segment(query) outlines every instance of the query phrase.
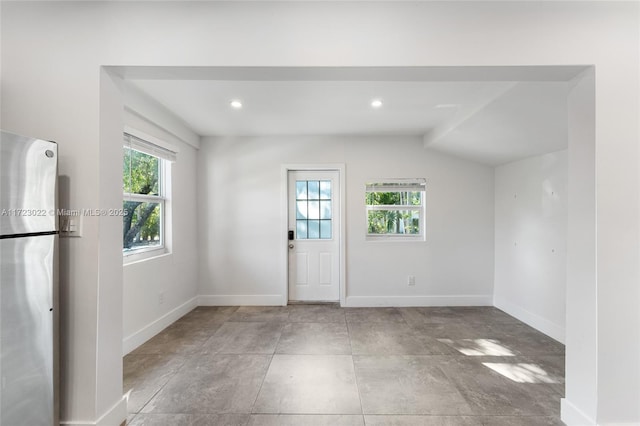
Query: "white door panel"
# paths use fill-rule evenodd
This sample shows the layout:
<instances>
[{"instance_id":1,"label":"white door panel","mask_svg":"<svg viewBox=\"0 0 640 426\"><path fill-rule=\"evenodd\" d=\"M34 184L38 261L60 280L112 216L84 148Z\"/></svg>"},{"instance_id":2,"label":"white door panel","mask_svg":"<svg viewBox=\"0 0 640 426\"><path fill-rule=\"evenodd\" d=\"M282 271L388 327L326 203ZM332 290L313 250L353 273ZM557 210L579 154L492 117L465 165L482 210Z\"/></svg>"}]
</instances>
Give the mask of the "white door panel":
<instances>
[{"instance_id":1,"label":"white door panel","mask_svg":"<svg viewBox=\"0 0 640 426\"><path fill-rule=\"evenodd\" d=\"M339 171L288 171L288 218L289 230L294 232L294 239L289 242L289 301L338 301L340 292L340 216Z\"/></svg>"},{"instance_id":2,"label":"white door panel","mask_svg":"<svg viewBox=\"0 0 640 426\"><path fill-rule=\"evenodd\" d=\"M303 285L308 285L308 253L295 252L296 278L295 284L296 286Z\"/></svg>"},{"instance_id":3,"label":"white door panel","mask_svg":"<svg viewBox=\"0 0 640 426\"><path fill-rule=\"evenodd\" d=\"M319 285L332 285L332 262L333 254L330 252L319 252Z\"/></svg>"}]
</instances>

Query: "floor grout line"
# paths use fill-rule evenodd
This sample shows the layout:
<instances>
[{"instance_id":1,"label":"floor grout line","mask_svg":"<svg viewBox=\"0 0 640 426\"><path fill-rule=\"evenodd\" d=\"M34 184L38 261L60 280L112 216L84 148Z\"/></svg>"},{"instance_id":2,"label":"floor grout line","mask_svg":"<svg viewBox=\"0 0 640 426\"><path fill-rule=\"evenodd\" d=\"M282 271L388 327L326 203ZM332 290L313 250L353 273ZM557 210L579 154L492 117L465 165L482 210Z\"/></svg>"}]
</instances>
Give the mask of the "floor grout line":
<instances>
[{"instance_id":1,"label":"floor grout line","mask_svg":"<svg viewBox=\"0 0 640 426\"><path fill-rule=\"evenodd\" d=\"M250 410L250 415L253 415L256 403L259 397L263 387L266 380L267 375L272 364L275 353L273 353L270 356L269 362L265 370L265 372L260 385L257 392L253 402L251 405ZM275 348L274 351L275 352Z\"/></svg>"},{"instance_id":2,"label":"floor grout line","mask_svg":"<svg viewBox=\"0 0 640 426\"><path fill-rule=\"evenodd\" d=\"M365 424L364 409L362 401L362 397L358 380L355 363L351 335L351 331L348 322L346 325L348 334L349 344L351 351L351 358L354 374L354 379L356 386L362 416L363 424Z\"/></svg>"}]
</instances>

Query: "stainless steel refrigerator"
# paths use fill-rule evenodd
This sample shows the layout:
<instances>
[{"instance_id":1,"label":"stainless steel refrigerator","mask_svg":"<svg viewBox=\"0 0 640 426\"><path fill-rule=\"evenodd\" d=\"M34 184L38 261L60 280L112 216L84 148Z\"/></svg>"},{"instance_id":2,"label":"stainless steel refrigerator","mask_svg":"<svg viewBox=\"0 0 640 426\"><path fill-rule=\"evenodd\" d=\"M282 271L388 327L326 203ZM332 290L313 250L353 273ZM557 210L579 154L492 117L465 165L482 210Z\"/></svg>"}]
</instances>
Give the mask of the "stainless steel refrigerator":
<instances>
[{"instance_id":1,"label":"stainless steel refrigerator","mask_svg":"<svg viewBox=\"0 0 640 426\"><path fill-rule=\"evenodd\" d=\"M17 135L0 131L0 325L0 426L26 426L53 425L57 420L56 406L57 390L57 258L58 232L56 208L57 174L57 143Z\"/></svg>"}]
</instances>

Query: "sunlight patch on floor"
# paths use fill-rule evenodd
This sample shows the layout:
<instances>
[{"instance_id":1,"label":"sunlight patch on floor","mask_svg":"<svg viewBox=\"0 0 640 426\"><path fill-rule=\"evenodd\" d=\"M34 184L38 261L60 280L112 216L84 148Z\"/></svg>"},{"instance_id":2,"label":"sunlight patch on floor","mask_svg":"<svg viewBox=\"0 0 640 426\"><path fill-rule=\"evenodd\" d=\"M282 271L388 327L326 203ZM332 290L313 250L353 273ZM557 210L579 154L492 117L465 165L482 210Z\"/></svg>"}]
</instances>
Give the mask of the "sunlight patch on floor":
<instances>
[{"instance_id":1,"label":"sunlight patch on floor","mask_svg":"<svg viewBox=\"0 0 640 426\"><path fill-rule=\"evenodd\" d=\"M497 340L491 339L463 339L459 340L443 339L438 339L439 341L452 347L467 356L515 356L515 354L507 347L502 344Z\"/></svg>"},{"instance_id":2,"label":"sunlight patch on floor","mask_svg":"<svg viewBox=\"0 0 640 426\"><path fill-rule=\"evenodd\" d=\"M482 363L487 367L515 382L520 383L544 383L548 384L561 383L561 379L557 377L552 376L539 366L535 364L521 363L514 364L506 363Z\"/></svg>"}]
</instances>

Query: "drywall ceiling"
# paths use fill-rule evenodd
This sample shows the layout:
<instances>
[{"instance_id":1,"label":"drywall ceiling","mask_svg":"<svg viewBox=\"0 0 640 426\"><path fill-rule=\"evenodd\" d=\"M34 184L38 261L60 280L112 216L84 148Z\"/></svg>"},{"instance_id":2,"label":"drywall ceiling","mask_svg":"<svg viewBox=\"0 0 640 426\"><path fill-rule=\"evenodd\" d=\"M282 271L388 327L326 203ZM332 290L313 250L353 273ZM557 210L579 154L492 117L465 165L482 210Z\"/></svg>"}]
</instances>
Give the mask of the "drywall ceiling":
<instances>
[{"instance_id":1,"label":"drywall ceiling","mask_svg":"<svg viewBox=\"0 0 640 426\"><path fill-rule=\"evenodd\" d=\"M458 67L454 69L429 69L421 73L411 69L315 69L251 69L221 70L184 69L153 73L153 78L143 78L149 75L148 70L126 70L127 90L137 91L169 110L201 136L298 135L407 135L424 137L425 147L490 165L496 165L566 148L567 138L566 102L569 78L578 72L573 68L523 68L516 73L498 68L477 70ZM240 100L243 108L234 110L229 103L233 100ZM383 100L382 107L373 109L370 102L375 99Z\"/></svg>"}]
</instances>

